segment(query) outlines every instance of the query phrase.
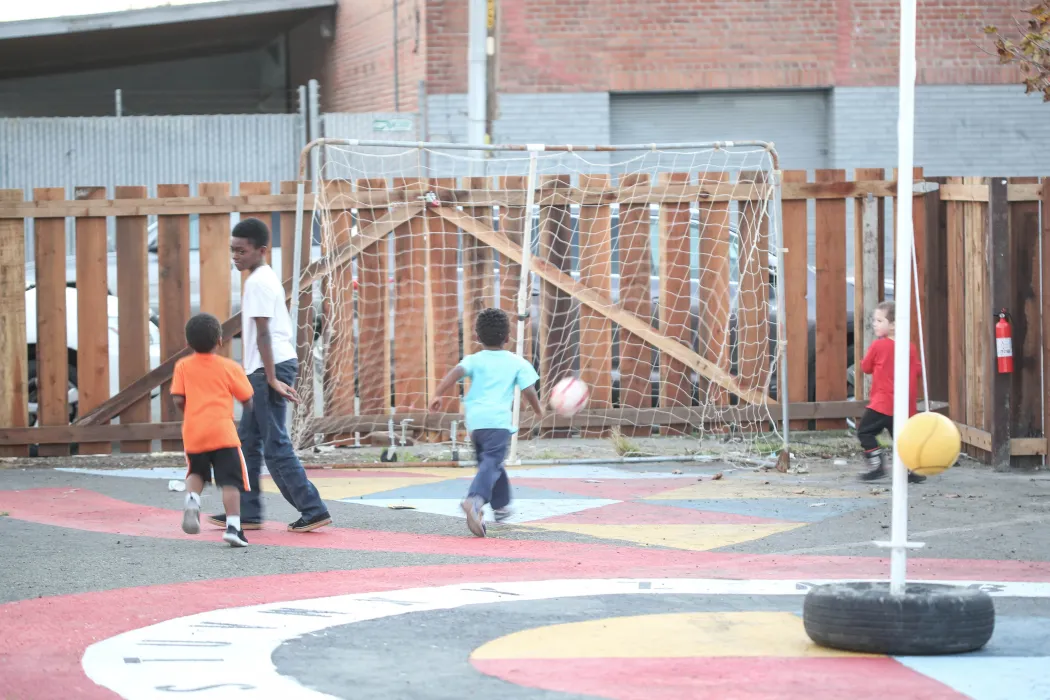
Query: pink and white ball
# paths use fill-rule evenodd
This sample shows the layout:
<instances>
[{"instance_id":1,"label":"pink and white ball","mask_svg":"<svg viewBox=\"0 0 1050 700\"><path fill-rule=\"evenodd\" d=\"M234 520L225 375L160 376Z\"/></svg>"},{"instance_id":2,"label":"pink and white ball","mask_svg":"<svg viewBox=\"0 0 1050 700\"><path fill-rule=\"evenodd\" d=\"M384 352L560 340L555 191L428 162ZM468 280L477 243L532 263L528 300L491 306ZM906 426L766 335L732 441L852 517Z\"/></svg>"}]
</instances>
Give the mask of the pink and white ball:
<instances>
[{"instance_id":1,"label":"pink and white ball","mask_svg":"<svg viewBox=\"0 0 1050 700\"><path fill-rule=\"evenodd\" d=\"M589 388L587 384L575 377L566 377L559 381L554 387L550 395L549 402L552 409L560 416L569 417L574 415L585 406L589 398Z\"/></svg>"}]
</instances>

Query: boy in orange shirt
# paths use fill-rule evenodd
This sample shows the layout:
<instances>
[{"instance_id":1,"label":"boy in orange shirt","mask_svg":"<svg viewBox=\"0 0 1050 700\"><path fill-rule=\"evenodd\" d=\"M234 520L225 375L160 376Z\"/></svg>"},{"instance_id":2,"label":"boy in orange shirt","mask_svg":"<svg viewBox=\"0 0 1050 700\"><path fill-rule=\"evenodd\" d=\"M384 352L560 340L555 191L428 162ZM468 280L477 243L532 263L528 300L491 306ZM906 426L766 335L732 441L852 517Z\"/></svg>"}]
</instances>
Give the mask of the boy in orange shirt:
<instances>
[{"instance_id":1,"label":"boy in orange shirt","mask_svg":"<svg viewBox=\"0 0 1050 700\"><path fill-rule=\"evenodd\" d=\"M170 392L176 407L183 415L182 433L187 465L187 493L182 524L183 532L196 535L200 530L201 493L206 482L214 481L222 490L222 498L226 514L226 527L222 539L234 547L244 547L248 545L240 524L240 506L241 490L251 489L234 418L233 398L250 408L253 392L250 382L239 364L213 352L221 343L221 326L214 316L202 312L188 321L185 332L188 344L195 353L179 360L175 366Z\"/></svg>"}]
</instances>

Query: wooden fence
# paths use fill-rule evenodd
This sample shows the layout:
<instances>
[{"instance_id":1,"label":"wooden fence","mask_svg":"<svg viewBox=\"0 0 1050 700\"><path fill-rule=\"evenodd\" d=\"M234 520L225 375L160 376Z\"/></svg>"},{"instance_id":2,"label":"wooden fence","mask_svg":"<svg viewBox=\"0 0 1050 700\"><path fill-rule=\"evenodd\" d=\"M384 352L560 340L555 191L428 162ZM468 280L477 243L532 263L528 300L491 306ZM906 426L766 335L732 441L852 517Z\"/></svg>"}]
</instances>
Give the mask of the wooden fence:
<instances>
[{"instance_id":1,"label":"wooden fence","mask_svg":"<svg viewBox=\"0 0 1050 700\"><path fill-rule=\"evenodd\" d=\"M149 451L151 440L162 440L165 449L178 449L180 430L166 389L174 362L184 352L183 329L189 314L189 214L200 214L200 307L222 318L227 339L240 333L240 317L230 315L229 212L260 216L280 211L283 248L290 249L294 235L295 183L283 183L275 194L266 183L241 183L239 196L231 196L229 183L202 184L194 197L185 185L160 186L152 199L143 187L119 187L110 201L101 188L77 188L75 200L65 201L61 190L36 190L30 202L17 190L0 191L0 362L9 370L0 377L0 453L15 456L38 444L41 454L68 454L73 442L85 453ZM1047 191L1037 180L924 179L917 168L914 221L931 399L947 403L975 457L1023 466L1045 453L1042 357L1048 349L1040 271L1047 258ZM845 170L819 170L811 183L804 171L785 171L782 198L787 360L792 428L838 429L863 412L863 402L849 400L846 376L850 346L858 365L868 341L865 320L885 291L885 236L893 234L883 204L896 196L896 182L879 169L858 169L850 181ZM499 262L506 304L516 283L513 239L483 223L483 210L495 204L520 207L509 183L432 181L425 186L440 194L436 208L417 203L418 185L360 182L344 205L358 208L359 235L328 254L342 262L358 259L357 313L386 308L384 259L369 248L376 240L402 240L420 233L412 221L439 219L448 235L469 234L464 266ZM433 340L416 349L411 338L388 354L384 328L361 328L357 365L359 413L343 408L316 422L318 432L339 433L385 429L389 419L413 418L416 429L441 430L460 418L456 401L447 401L442 414L425 414L428 392L462 347L448 347L446 362L437 362ZM595 313L593 328L621 327L656 349L661 372L682 365L699 370L703 377L743 393L727 366L712 366L701 350L662 335L657 325L638 320L649 307L625 310L542 258L535 269L545 283L544 295L571 294ZM602 379L590 410L573 419L572 426L602 428L616 423L670 427L704 422L703 411L661 400L651 401L644 391L614 407L604 393ZM713 188L672 179L643 188L632 182L631 195L667 207L690 202L744 200L754 188L727 181ZM110 397L105 217L116 217L117 293L119 305L119 393ZM557 180L544 184L535 201L552 206L579 203L594 207L632 201L606 178L573 186ZM158 269L161 366L149 369L146 215L159 216ZM72 367L66 340L64 222L75 217L78 347ZM27 354L24 249L25 219L34 219L38 344ZM994 372L993 310L1009 310L1014 324L1015 374L1004 379ZM372 380L376 369L411 361L425 362L418 387ZM847 236L853 236L855 249L853 328L847 322ZM808 290L808 200L815 200L815 287ZM71 368L76 370L80 414L70 426L66 390ZM28 376L36 377L40 425L27 427ZM485 283L466 280L463 307L469 317ZM301 346L306 347L311 299L300 299ZM314 259L301 272L305 280L315 280L329 267ZM161 415L151 416L149 395L162 386ZM282 255L282 272L289 290L293 256ZM807 294L815 294L815 322L810 325ZM551 418L547 432L567 425ZM853 211L854 230L846 231L849 210ZM747 395L763 400L762 385ZM609 231L596 229L595 245ZM676 282L665 275L660 286ZM310 241L305 226L300 241Z\"/></svg>"}]
</instances>

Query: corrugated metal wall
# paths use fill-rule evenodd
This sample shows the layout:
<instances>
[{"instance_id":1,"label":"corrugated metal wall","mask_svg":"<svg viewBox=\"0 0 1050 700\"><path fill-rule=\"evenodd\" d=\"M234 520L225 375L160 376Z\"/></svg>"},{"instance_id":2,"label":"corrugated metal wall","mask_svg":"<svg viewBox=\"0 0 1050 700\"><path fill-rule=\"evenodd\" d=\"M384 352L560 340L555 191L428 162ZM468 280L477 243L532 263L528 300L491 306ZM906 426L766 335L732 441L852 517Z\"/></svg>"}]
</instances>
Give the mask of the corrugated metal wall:
<instances>
[{"instance_id":1,"label":"corrugated metal wall","mask_svg":"<svg viewBox=\"0 0 1050 700\"><path fill-rule=\"evenodd\" d=\"M22 189L28 199L36 187L64 187L69 197L77 186L105 186L110 197L116 185L145 185L153 195L157 184L190 184L192 194L200 182L233 182L250 181L269 181L275 184L295 178L299 151L305 143L305 127L299 114L233 115L0 119L0 189ZM27 258L32 257L32 229L27 230ZM67 233L67 251L73 252L72 227Z\"/></svg>"},{"instance_id":2,"label":"corrugated metal wall","mask_svg":"<svg viewBox=\"0 0 1050 700\"><path fill-rule=\"evenodd\" d=\"M361 147L343 148L336 146L326 146L323 150L321 172L325 179L356 179L366 177L428 177L417 149L386 149ZM322 127L325 138L335 138L388 141L419 141L419 119L412 113L375 113L326 113L322 115Z\"/></svg>"}]
</instances>

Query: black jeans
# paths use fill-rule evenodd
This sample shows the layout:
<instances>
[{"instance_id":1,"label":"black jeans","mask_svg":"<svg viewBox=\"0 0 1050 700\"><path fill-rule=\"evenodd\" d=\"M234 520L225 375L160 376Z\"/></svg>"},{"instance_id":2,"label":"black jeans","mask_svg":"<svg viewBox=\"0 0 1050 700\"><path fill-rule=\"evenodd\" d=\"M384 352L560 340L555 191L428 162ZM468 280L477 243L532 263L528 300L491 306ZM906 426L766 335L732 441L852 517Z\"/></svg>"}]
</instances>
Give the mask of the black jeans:
<instances>
[{"instance_id":1,"label":"black jeans","mask_svg":"<svg viewBox=\"0 0 1050 700\"><path fill-rule=\"evenodd\" d=\"M869 408L865 412L857 429L857 436L864 451L870 452L880 448L877 437L886 429L892 437L893 431L893 416L883 414Z\"/></svg>"}]
</instances>

